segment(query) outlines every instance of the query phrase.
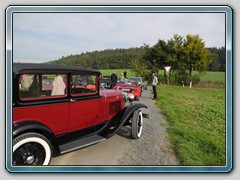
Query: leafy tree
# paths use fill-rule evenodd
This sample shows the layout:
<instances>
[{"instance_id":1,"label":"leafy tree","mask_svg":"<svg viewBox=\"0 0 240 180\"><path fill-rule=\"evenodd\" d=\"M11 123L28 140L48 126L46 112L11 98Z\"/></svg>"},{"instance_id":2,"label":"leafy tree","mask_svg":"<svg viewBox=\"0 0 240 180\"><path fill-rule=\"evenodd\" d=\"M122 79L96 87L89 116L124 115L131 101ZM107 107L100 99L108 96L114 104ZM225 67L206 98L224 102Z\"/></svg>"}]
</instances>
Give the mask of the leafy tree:
<instances>
[{"instance_id":1,"label":"leafy tree","mask_svg":"<svg viewBox=\"0 0 240 180\"><path fill-rule=\"evenodd\" d=\"M223 71L225 71L226 67L226 48L224 47L222 47L218 49L220 51L218 52L219 56L220 70Z\"/></svg>"},{"instance_id":2,"label":"leafy tree","mask_svg":"<svg viewBox=\"0 0 240 180\"><path fill-rule=\"evenodd\" d=\"M130 61L129 64L130 68L135 72L136 76L138 76L148 78L149 74L150 74L149 70L148 70L146 65L142 64L139 60L135 59L134 59Z\"/></svg>"},{"instance_id":3,"label":"leafy tree","mask_svg":"<svg viewBox=\"0 0 240 180\"><path fill-rule=\"evenodd\" d=\"M189 77L192 77L192 73L193 69L200 71L204 71L208 70L208 67L211 62L211 58L210 53L205 47L205 42L198 36L200 35L190 35L190 34L186 36L186 38L183 43L183 57L181 58L182 62L184 62L186 66L189 71Z\"/></svg>"},{"instance_id":4,"label":"leafy tree","mask_svg":"<svg viewBox=\"0 0 240 180\"><path fill-rule=\"evenodd\" d=\"M99 69L116 69L125 68L123 69L129 68L129 63L127 63L133 59L140 59L141 51L142 53L142 48L131 48L127 49L108 49L101 51L96 51L83 53L75 55L71 55L64 57L64 56L57 60L51 61L47 63L56 64L63 64L72 65L90 68Z\"/></svg>"},{"instance_id":5,"label":"leafy tree","mask_svg":"<svg viewBox=\"0 0 240 180\"><path fill-rule=\"evenodd\" d=\"M219 57L218 53L213 52L212 54L211 52L211 57L212 61L210 65L209 66L209 70L212 71L219 71L220 69Z\"/></svg>"},{"instance_id":6,"label":"leafy tree","mask_svg":"<svg viewBox=\"0 0 240 180\"><path fill-rule=\"evenodd\" d=\"M166 65L170 65L172 67L171 69L179 70L184 71L188 68L187 67L184 61L182 61L184 56L183 54L184 50L183 44L184 40L182 36L175 34L173 38L168 41L167 46L168 46L168 50L166 60Z\"/></svg>"}]
</instances>

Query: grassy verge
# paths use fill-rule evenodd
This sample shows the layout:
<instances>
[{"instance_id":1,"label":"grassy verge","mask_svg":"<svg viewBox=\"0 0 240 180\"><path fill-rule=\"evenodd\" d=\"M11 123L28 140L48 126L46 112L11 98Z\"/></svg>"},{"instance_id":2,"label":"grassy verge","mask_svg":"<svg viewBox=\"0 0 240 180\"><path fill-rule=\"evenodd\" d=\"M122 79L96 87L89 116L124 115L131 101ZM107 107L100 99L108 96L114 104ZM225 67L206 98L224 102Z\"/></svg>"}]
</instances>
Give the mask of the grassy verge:
<instances>
[{"instance_id":1,"label":"grassy verge","mask_svg":"<svg viewBox=\"0 0 240 180\"><path fill-rule=\"evenodd\" d=\"M225 93L225 89L208 89L188 88L169 86L162 86L158 88L158 95L157 106L159 107L169 123L168 134L181 165L225 165Z\"/></svg>"}]
</instances>

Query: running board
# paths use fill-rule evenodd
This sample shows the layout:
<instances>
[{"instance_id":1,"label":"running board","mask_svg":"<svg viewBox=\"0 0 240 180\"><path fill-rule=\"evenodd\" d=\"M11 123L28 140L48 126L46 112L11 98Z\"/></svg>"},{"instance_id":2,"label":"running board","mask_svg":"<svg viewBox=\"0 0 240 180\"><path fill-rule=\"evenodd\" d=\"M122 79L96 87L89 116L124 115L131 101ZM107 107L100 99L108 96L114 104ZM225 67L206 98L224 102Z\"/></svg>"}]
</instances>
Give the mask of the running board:
<instances>
[{"instance_id":1,"label":"running board","mask_svg":"<svg viewBox=\"0 0 240 180\"><path fill-rule=\"evenodd\" d=\"M94 135L83 139L76 140L60 146L59 149L60 147L60 153L63 154L68 152L71 151L85 147L102 141L106 139L106 138L103 137L98 135Z\"/></svg>"}]
</instances>

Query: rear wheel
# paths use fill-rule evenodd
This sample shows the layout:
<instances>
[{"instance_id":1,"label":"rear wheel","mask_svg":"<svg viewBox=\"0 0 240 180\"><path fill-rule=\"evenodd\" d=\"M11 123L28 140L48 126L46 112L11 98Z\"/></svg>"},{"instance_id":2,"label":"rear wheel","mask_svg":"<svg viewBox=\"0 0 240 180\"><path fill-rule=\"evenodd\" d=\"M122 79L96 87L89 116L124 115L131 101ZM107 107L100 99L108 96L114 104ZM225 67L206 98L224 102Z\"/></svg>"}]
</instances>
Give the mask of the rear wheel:
<instances>
[{"instance_id":1,"label":"rear wheel","mask_svg":"<svg viewBox=\"0 0 240 180\"><path fill-rule=\"evenodd\" d=\"M40 165L47 165L50 163L52 156L52 147L48 139L42 135L41 134L33 133L26 133L16 137L13 141L13 165L35 165L33 166Z\"/></svg>"},{"instance_id":2,"label":"rear wheel","mask_svg":"<svg viewBox=\"0 0 240 180\"><path fill-rule=\"evenodd\" d=\"M143 118L141 110L136 110L133 115L132 122L132 135L133 139L137 139L141 136L143 125L142 127L143 123Z\"/></svg>"}]
</instances>

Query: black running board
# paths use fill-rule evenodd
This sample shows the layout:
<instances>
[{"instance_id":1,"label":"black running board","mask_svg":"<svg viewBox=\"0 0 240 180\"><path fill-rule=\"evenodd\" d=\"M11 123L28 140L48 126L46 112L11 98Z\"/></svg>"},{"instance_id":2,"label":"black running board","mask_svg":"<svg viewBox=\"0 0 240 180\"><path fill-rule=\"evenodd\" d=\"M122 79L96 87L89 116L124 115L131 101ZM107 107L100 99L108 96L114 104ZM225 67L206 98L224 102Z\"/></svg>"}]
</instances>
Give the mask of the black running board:
<instances>
[{"instance_id":1,"label":"black running board","mask_svg":"<svg viewBox=\"0 0 240 180\"><path fill-rule=\"evenodd\" d=\"M83 139L81 139L71 142L68 143L60 146L59 149L60 147L60 153L62 154L66 153L70 151L72 151L88 146L102 141L106 139L106 138L103 137L98 135L94 135Z\"/></svg>"}]
</instances>

